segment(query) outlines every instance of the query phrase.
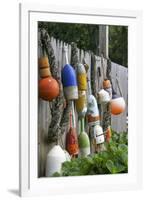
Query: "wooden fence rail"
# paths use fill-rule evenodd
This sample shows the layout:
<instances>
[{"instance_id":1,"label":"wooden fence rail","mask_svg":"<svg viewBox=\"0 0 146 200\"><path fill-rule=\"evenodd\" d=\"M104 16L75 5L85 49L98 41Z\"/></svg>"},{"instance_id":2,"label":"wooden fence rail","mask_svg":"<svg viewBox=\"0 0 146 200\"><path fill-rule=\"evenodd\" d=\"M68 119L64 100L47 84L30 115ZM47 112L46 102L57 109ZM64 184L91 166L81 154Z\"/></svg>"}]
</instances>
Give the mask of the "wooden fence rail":
<instances>
[{"instance_id":1,"label":"wooden fence rail","mask_svg":"<svg viewBox=\"0 0 146 200\"><path fill-rule=\"evenodd\" d=\"M49 103L39 99L38 106L38 155L39 161L38 166L39 170L38 172L38 176L44 176L45 172L45 167L46 157L47 153L51 146L48 145L47 142L48 127L51 120ZM125 112L118 116L113 116L111 117L112 127L113 130L119 133L125 131L127 131L127 120L128 111L127 107L128 103L128 69L124 67L112 62L111 65L111 75L113 87L119 95L119 91L116 79L118 80L123 96L126 102L126 108ZM60 71L63 66L64 66L65 62L63 50L63 46L66 45L68 46L68 54L69 62L71 62L71 45L66 44L62 41L57 40L53 38L51 38L51 42L56 58L59 69ZM103 74L103 70L106 70L107 62L107 60L100 57L95 56L95 62L96 68L95 68L97 71L97 67L100 67L101 73L101 77L99 82L98 83L98 89L102 89ZM91 66L91 58L92 52L88 51L85 51L78 49L78 53L80 61L81 62L82 62L84 57L86 63L90 66ZM38 58L41 54L41 49L38 45ZM90 80L91 74L91 67L90 67L88 72L88 76Z\"/></svg>"}]
</instances>

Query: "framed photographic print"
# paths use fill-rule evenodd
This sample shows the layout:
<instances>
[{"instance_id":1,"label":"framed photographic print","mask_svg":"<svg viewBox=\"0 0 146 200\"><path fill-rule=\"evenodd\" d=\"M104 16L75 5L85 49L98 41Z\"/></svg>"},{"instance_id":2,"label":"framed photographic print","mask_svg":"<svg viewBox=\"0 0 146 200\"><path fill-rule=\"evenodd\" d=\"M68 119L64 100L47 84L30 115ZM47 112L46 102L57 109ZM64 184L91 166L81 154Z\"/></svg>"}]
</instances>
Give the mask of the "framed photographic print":
<instances>
[{"instance_id":1,"label":"framed photographic print","mask_svg":"<svg viewBox=\"0 0 146 200\"><path fill-rule=\"evenodd\" d=\"M94 192L103 191L136 189L140 188L142 183L142 162L141 158L142 148L142 102L142 90L141 86L142 80L141 43L141 13L137 11L111 10L100 10L97 8L90 9L86 7L65 7L49 5L27 4L20 4L19 8L20 12L20 108L20 196L32 196L43 195L64 194Z\"/></svg>"}]
</instances>

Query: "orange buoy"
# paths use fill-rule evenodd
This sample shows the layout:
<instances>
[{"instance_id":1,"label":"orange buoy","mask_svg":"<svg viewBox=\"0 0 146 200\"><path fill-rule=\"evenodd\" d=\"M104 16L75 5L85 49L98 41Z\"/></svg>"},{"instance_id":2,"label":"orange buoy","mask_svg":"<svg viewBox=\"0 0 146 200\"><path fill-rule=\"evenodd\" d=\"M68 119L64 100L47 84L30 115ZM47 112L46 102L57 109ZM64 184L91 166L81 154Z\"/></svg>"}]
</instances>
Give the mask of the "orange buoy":
<instances>
[{"instance_id":1,"label":"orange buoy","mask_svg":"<svg viewBox=\"0 0 146 200\"><path fill-rule=\"evenodd\" d=\"M103 84L103 88L106 89L111 88L111 84L110 80L106 79L104 79Z\"/></svg>"},{"instance_id":2,"label":"orange buoy","mask_svg":"<svg viewBox=\"0 0 146 200\"><path fill-rule=\"evenodd\" d=\"M44 78L40 80L39 81L39 97L43 99L43 100L50 101L51 101L59 95L59 88L58 83L55 79L51 77L46 77L48 78Z\"/></svg>"},{"instance_id":3,"label":"orange buoy","mask_svg":"<svg viewBox=\"0 0 146 200\"><path fill-rule=\"evenodd\" d=\"M44 57L39 58L38 62L40 70L40 77L43 79L40 79L38 84L39 92L39 97L42 98L42 99L47 101L51 101L56 98L59 94L59 85L58 83L51 75L49 63L48 57L46 56L42 56Z\"/></svg>"},{"instance_id":4,"label":"orange buoy","mask_svg":"<svg viewBox=\"0 0 146 200\"><path fill-rule=\"evenodd\" d=\"M111 113L114 115L118 115L124 112L126 106L125 101L123 97L118 97L116 93L113 91L112 101L111 99L110 103Z\"/></svg>"},{"instance_id":5,"label":"orange buoy","mask_svg":"<svg viewBox=\"0 0 146 200\"><path fill-rule=\"evenodd\" d=\"M109 143L111 138L111 133L112 135L111 131L111 127L109 125L108 127L105 134L105 138L107 143Z\"/></svg>"}]
</instances>

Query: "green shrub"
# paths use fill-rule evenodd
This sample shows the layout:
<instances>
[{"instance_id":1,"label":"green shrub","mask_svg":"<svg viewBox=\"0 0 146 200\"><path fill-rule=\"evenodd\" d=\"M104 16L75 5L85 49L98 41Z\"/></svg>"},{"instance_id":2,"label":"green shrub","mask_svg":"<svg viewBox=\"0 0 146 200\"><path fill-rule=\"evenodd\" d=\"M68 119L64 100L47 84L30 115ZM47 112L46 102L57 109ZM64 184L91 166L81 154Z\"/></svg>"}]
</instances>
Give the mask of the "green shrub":
<instances>
[{"instance_id":1,"label":"green shrub","mask_svg":"<svg viewBox=\"0 0 146 200\"><path fill-rule=\"evenodd\" d=\"M70 161L64 162L62 166L61 174L56 174L55 172L54 176L77 176L88 175L107 174L128 173L128 144L127 133L123 133L117 134L116 132L112 131L112 137L111 141L107 144L106 145L106 151L98 153L95 154L84 158L74 158Z\"/></svg>"}]
</instances>

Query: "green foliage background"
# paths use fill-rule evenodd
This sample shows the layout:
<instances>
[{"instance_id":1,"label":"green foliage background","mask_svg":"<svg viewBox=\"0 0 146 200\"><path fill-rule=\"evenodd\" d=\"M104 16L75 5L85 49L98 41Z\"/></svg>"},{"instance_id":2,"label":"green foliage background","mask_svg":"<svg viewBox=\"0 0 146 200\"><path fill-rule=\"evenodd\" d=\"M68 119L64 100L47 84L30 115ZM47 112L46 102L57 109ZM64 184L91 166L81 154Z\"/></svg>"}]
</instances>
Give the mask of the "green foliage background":
<instances>
[{"instance_id":1,"label":"green foliage background","mask_svg":"<svg viewBox=\"0 0 146 200\"><path fill-rule=\"evenodd\" d=\"M49 34L55 38L63 41L67 43L76 42L78 47L79 48L85 50L90 50L96 54L97 55L98 55L99 45L99 27L98 25L84 24L62 23L46 22L39 22L38 24L39 28L45 28L48 32ZM127 56L128 58L127 51L128 47L127 49L128 38L127 40L128 32L128 28L125 26L109 26L109 56L112 61L127 67L128 65Z\"/></svg>"}]
</instances>

